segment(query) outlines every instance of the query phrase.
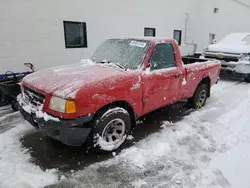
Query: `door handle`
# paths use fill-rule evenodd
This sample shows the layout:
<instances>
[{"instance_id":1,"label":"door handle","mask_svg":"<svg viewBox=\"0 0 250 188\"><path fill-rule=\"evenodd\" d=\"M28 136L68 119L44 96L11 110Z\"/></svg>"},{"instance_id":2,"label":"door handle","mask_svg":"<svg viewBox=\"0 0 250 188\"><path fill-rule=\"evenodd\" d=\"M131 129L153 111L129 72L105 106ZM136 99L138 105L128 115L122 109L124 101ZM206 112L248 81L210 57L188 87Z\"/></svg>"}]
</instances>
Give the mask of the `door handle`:
<instances>
[{"instance_id":1,"label":"door handle","mask_svg":"<svg viewBox=\"0 0 250 188\"><path fill-rule=\"evenodd\" d=\"M175 76L175 78L179 78L180 77L180 73L177 73Z\"/></svg>"}]
</instances>

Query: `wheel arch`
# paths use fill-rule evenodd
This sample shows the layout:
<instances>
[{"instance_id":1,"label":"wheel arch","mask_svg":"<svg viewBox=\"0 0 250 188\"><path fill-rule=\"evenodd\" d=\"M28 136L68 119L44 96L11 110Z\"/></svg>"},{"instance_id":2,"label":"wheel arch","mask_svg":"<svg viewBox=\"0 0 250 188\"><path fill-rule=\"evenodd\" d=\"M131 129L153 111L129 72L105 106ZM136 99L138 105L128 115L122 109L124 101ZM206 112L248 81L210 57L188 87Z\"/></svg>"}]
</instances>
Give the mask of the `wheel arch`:
<instances>
[{"instance_id":1,"label":"wheel arch","mask_svg":"<svg viewBox=\"0 0 250 188\"><path fill-rule=\"evenodd\" d=\"M203 78L199 83L197 87L198 89L199 85L204 84L206 84L208 87L208 97L210 97L210 92L211 84L211 80L209 76L207 76Z\"/></svg>"},{"instance_id":2,"label":"wheel arch","mask_svg":"<svg viewBox=\"0 0 250 188\"><path fill-rule=\"evenodd\" d=\"M125 109L129 113L131 121L131 126L132 130L134 128L136 124L136 120L138 116L137 115L133 108L128 102L120 100L121 101L115 101L111 103L107 104L103 106L99 109L96 111L95 115L104 111L110 109L114 107L119 107Z\"/></svg>"}]
</instances>

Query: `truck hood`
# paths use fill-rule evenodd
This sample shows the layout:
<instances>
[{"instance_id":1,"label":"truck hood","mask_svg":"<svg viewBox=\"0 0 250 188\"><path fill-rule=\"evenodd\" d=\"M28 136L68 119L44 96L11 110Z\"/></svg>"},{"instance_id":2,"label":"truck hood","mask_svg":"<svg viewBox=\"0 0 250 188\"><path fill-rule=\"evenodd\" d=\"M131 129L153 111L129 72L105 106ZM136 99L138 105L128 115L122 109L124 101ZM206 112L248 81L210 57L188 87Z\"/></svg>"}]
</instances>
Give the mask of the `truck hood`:
<instances>
[{"instance_id":1,"label":"truck hood","mask_svg":"<svg viewBox=\"0 0 250 188\"><path fill-rule=\"evenodd\" d=\"M216 52L229 53L233 53L237 54L248 53L250 52L250 45L234 44L229 44L219 43L217 44L209 45L208 47L208 51Z\"/></svg>"},{"instance_id":2,"label":"truck hood","mask_svg":"<svg viewBox=\"0 0 250 188\"><path fill-rule=\"evenodd\" d=\"M74 98L76 94L80 89L86 85L92 84L100 81L105 80L110 78L119 77L127 73L125 70L118 68L110 67L106 65L96 64L89 65L79 64L74 64L72 65L52 68L39 71L29 75L23 79L23 83L27 85L35 88L49 94L64 98Z\"/></svg>"}]
</instances>

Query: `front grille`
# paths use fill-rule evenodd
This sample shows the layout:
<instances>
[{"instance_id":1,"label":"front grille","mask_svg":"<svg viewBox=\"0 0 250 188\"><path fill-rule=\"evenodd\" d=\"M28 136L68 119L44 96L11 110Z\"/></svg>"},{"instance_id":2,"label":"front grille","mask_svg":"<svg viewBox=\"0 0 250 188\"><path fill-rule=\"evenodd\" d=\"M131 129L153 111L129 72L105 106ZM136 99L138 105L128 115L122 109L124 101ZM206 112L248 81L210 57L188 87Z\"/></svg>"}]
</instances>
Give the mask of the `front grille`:
<instances>
[{"instance_id":1,"label":"front grille","mask_svg":"<svg viewBox=\"0 0 250 188\"><path fill-rule=\"evenodd\" d=\"M240 53L234 53L230 52L216 51L205 51L209 53L222 54L220 53L227 55L225 54L232 55L239 56L242 54Z\"/></svg>"},{"instance_id":2,"label":"front grille","mask_svg":"<svg viewBox=\"0 0 250 188\"><path fill-rule=\"evenodd\" d=\"M24 99L25 101L30 103L35 106L40 107L42 105L43 105L45 98L45 96L41 94L36 92L25 86L24 87L23 89L24 93Z\"/></svg>"},{"instance_id":3,"label":"front grille","mask_svg":"<svg viewBox=\"0 0 250 188\"><path fill-rule=\"evenodd\" d=\"M222 60L226 62L230 62L230 61L234 62L238 62L239 59L235 57L226 57L226 56L222 58L217 58L216 56L206 55L205 58L209 58L213 59Z\"/></svg>"},{"instance_id":4,"label":"front grille","mask_svg":"<svg viewBox=\"0 0 250 188\"><path fill-rule=\"evenodd\" d=\"M221 65L221 67L226 68L227 68L227 65Z\"/></svg>"}]
</instances>

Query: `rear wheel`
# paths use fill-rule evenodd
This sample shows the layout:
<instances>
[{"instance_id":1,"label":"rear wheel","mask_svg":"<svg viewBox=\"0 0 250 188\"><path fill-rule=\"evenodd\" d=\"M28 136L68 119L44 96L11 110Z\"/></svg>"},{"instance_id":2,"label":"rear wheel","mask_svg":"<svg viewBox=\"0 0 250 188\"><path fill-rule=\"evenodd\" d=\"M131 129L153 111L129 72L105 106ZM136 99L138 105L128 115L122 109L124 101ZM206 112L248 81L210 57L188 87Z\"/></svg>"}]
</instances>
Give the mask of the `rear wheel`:
<instances>
[{"instance_id":1,"label":"rear wheel","mask_svg":"<svg viewBox=\"0 0 250 188\"><path fill-rule=\"evenodd\" d=\"M209 89L207 84L200 84L197 88L194 94L194 95L190 100L190 101L192 108L199 109L203 107L206 103L207 98L209 95Z\"/></svg>"},{"instance_id":2,"label":"rear wheel","mask_svg":"<svg viewBox=\"0 0 250 188\"><path fill-rule=\"evenodd\" d=\"M247 78L244 79L245 82L250 83L250 73Z\"/></svg>"},{"instance_id":3,"label":"rear wheel","mask_svg":"<svg viewBox=\"0 0 250 188\"><path fill-rule=\"evenodd\" d=\"M94 124L91 136L92 141L92 145L94 148L96 152L102 152L113 151L120 147L124 142L131 128L131 121L129 113L124 109L119 107L115 107L107 110L104 110L97 115L94 121Z\"/></svg>"}]
</instances>

